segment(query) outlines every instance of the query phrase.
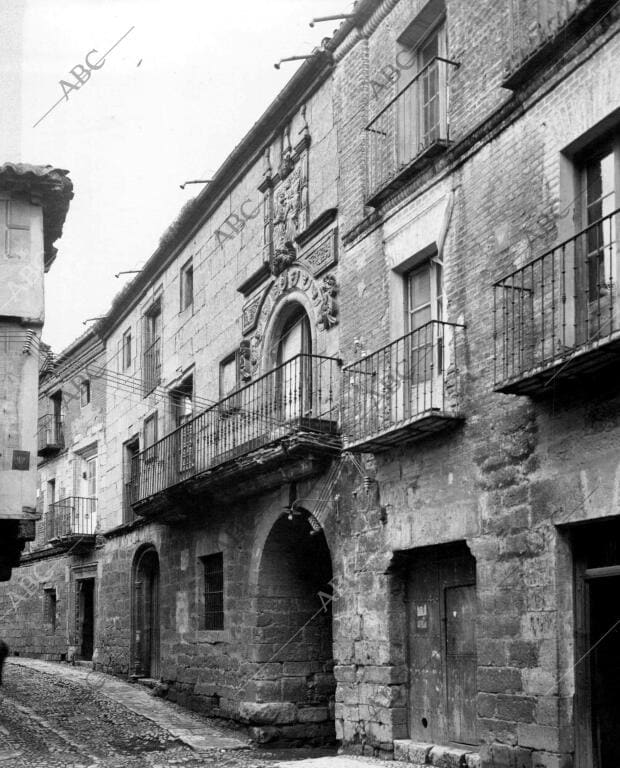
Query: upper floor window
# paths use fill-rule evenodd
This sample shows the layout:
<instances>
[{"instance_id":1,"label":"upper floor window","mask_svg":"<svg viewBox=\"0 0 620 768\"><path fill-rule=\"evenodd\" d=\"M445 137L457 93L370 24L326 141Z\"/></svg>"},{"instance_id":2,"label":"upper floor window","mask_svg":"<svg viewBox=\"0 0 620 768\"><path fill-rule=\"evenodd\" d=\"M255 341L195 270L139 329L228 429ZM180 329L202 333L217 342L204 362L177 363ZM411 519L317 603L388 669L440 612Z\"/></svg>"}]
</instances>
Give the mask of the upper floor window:
<instances>
[{"instance_id":1,"label":"upper floor window","mask_svg":"<svg viewBox=\"0 0 620 768\"><path fill-rule=\"evenodd\" d=\"M445 23L445 4L443 0L430 0L397 39L400 48L393 61L379 70L371 80L375 97L370 107L374 117L367 126L369 142L369 181L371 200L405 171L414 168L423 157L443 150L449 141L448 98L449 73L459 65L447 58L447 43ZM379 85L382 78L391 84L391 88ZM393 95L386 103L389 92Z\"/></svg>"},{"instance_id":2,"label":"upper floor window","mask_svg":"<svg viewBox=\"0 0 620 768\"><path fill-rule=\"evenodd\" d=\"M132 362L132 336L131 329L129 329L124 332L122 339L122 348L121 352L122 356L122 368L126 369L130 367Z\"/></svg>"},{"instance_id":3,"label":"upper floor window","mask_svg":"<svg viewBox=\"0 0 620 768\"><path fill-rule=\"evenodd\" d=\"M223 399L229 395L237 389L239 385L239 359L237 353L233 353L220 362L219 371L219 400Z\"/></svg>"},{"instance_id":4,"label":"upper floor window","mask_svg":"<svg viewBox=\"0 0 620 768\"><path fill-rule=\"evenodd\" d=\"M124 484L123 507L123 522L127 523L133 521L136 516L131 506L131 500L134 494L134 488L138 483L138 476L139 466L137 462L137 457L140 451L140 447L139 436L136 435L124 444L123 457L123 480Z\"/></svg>"},{"instance_id":5,"label":"upper floor window","mask_svg":"<svg viewBox=\"0 0 620 768\"><path fill-rule=\"evenodd\" d=\"M588 297L589 302L595 301L607 293L616 282L617 269L612 255L615 251L610 246L615 237L612 233L606 233L604 224L593 226L609 215L616 209L615 180L615 155L613 145L608 144L603 149L585 160L581 176L582 196L582 210L583 228L589 227L586 250Z\"/></svg>"},{"instance_id":6,"label":"upper floor window","mask_svg":"<svg viewBox=\"0 0 620 768\"><path fill-rule=\"evenodd\" d=\"M161 342L162 324L161 301L159 298L152 305L146 313L144 317L143 370L143 375L145 390L145 395L149 393L160 383L161 377Z\"/></svg>"},{"instance_id":7,"label":"upper floor window","mask_svg":"<svg viewBox=\"0 0 620 768\"><path fill-rule=\"evenodd\" d=\"M193 412L193 376L188 376L181 384L180 386L170 392L170 399L172 415L172 428L175 429L191 419Z\"/></svg>"},{"instance_id":8,"label":"upper floor window","mask_svg":"<svg viewBox=\"0 0 620 768\"><path fill-rule=\"evenodd\" d=\"M152 446L157 442L158 436L158 424L157 413L154 413L145 419L144 424L144 447L146 449Z\"/></svg>"},{"instance_id":9,"label":"upper floor window","mask_svg":"<svg viewBox=\"0 0 620 768\"><path fill-rule=\"evenodd\" d=\"M406 326L407 332L412 332L420 328L432 320L443 320L443 270L441 262L434 259L410 271L405 276L406 285L405 302Z\"/></svg>"},{"instance_id":10,"label":"upper floor window","mask_svg":"<svg viewBox=\"0 0 620 768\"><path fill-rule=\"evenodd\" d=\"M161 300L157 299L145 313L145 346L148 347L159 340L161 336L162 323L161 308Z\"/></svg>"},{"instance_id":11,"label":"upper floor window","mask_svg":"<svg viewBox=\"0 0 620 768\"><path fill-rule=\"evenodd\" d=\"M443 326L434 321L443 321L443 273L442 264L436 258L415 268L405 275L406 284L405 301L406 328L409 335L406 344L408 377L412 383L431 380L443 371Z\"/></svg>"},{"instance_id":12,"label":"upper floor window","mask_svg":"<svg viewBox=\"0 0 620 768\"><path fill-rule=\"evenodd\" d=\"M398 100L397 129L397 148L399 165L406 164L431 145L440 140L447 140L447 96L445 59L446 55L445 25L440 21L426 36L410 54L415 62L413 78L402 93L402 99Z\"/></svg>"},{"instance_id":13,"label":"upper floor window","mask_svg":"<svg viewBox=\"0 0 620 768\"><path fill-rule=\"evenodd\" d=\"M592 343L598 348L615 338L620 328L620 296L618 288L620 250L618 246L618 229L620 225L620 200L618 180L620 176L620 136L618 124L620 113L616 112L595 125L565 148L560 164L560 192L566 203L558 213L544 210L539 213L539 221L550 221L554 226L550 231L541 225L540 254L495 283L496 384L499 391L528 394L576 376L581 371L589 375L607 365L611 357L602 353L590 354ZM558 228L566 237L546 251Z\"/></svg>"},{"instance_id":14,"label":"upper floor window","mask_svg":"<svg viewBox=\"0 0 620 768\"><path fill-rule=\"evenodd\" d=\"M182 267L180 275L180 311L184 310L193 304L193 263L191 259Z\"/></svg>"},{"instance_id":15,"label":"upper floor window","mask_svg":"<svg viewBox=\"0 0 620 768\"><path fill-rule=\"evenodd\" d=\"M83 380L80 385L80 398L81 408L89 404L91 400L91 385L89 380Z\"/></svg>"},{"instance_id":16,"label":"upper floor window","mask_svg":"<svg viewBox=\"0 0 620 768\"><path fill-rule=\"evenodd\" d=\"M27 258L30 254L30 211L32 206L28 203L16 200L5 200L0 202L0 222L4 231L1 245L2 251L10 258Z\"/></svg>"}]
</instances>

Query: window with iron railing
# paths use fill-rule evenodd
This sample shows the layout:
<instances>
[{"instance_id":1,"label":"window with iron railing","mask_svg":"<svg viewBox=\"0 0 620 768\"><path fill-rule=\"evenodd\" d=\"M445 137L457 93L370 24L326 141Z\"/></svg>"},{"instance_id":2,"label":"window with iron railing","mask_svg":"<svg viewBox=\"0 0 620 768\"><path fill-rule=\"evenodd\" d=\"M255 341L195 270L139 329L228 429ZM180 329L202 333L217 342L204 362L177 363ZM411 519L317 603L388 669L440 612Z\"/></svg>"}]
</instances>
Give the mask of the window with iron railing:
<instances>
[{"instance_id":1,"label":"window with iron railing","mask_svg":"<svg viewBox=\"0 0 620 768\"><path fill-rule=\"evenodd\" d=\"M345 448L349 450L375 450L434 432L461 418L458 354L462 344L463 326L432 319L404 336L344 367L343 372L343 435Z\"/></svg>"},{"instance_id":2,"label":"window with iron railing","mask_svg":"<svg viewBox=\"0 0 620 768\"><path fill-rule=\"evenodd\" d=\"M499 391L525 393L547 386L564 373L568 374L578 366L590 368L596 363L592 355L605 356L605 346L620 338L620 315L618 311L618 233L620 222L620 208L590 223L578 233L494 283L495 383Z\"/></svg>"},{"instance_id":3,"label":"window with iron railing","mask_svg":"<svg viewBox=\"0 0 620 768\"><path fill-rule=\"evenodd\" d=\"M48 506L47 533L48 540L63 539L76 536L94 536L97 522L97 499L73 496L64 498Z\"/></svg>"},{"instance_id":4,"label":"window with iron railing","mask_svg":"<svg viewBox=\"0 0 620 768\"><path fill-rule=\"evenodd\" d=\"M400 88L394 97L380 110L366 127L369 140L369 192L371 201L385 187L389 187L406 171L415 169L417 161L444 149L449 144L449 81L451 72L460 65L446 57L444 27L440 22L410 55L415 67L415 75L403 86L401 76L396 81Z\"/></svg>"},{"instance_id":5,"label":"window with iron railing","mask_svg":"<svg viewBox=\"0 0 620 768\"><path fill-rule=\"evenodd\" d=\"M224 630L224 580L223 553L220 552L201 558L204 570L204 630Z\"/></svg>"}]
</instances>

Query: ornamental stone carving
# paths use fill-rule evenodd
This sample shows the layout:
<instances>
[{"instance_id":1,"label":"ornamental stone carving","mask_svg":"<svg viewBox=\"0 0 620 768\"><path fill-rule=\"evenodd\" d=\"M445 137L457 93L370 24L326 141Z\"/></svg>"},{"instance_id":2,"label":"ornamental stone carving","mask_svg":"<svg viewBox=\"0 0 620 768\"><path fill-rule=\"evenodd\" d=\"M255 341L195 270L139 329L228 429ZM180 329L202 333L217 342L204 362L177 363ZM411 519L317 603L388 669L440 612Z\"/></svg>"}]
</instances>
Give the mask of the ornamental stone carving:
<instances>
[{"instance_id":1,"label":"ornamental stone carving","mask_svg":"<svg viewBox=\"0 0 620 768\"><path fill-rule=\"evenodd\" d=\"M307 227L309 213L308 208L308 148L310 144L310 136L305 116L305 109L301 109L302 127L299 140L293 147L290 137L290 127L285 127L280 140L280 158L276 173L273 174L270 151L265 151L264 160L263 181L258 188L263 194L264 263L268 263L272 274L276 277L293 264L297 257L296 237Z\"/></svg>"},{"instance_id":2,"label":"ornamental stone carving","mask_svg":"<svg viewBox=\"0 0 620 768\"><path fill-rule=\"evenodd\" d=\"M322 298L319 310L320 318L316 324L326 330L336 325L338 310L336 302L336 297L338 293L338 288L336 279L333 274L324 275L320 289Z\"/></svg>"}]
</instances>

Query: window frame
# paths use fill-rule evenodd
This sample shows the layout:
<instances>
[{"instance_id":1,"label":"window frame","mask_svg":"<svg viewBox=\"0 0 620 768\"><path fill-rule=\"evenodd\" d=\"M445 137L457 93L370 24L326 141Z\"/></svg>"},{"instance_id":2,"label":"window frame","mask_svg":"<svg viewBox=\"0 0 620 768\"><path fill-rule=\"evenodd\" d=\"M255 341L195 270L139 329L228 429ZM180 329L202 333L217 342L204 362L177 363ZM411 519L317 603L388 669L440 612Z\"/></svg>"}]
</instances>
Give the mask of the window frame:
<instances>
[{"instance_id":1,"label":"window frame","mask_svg":"<svg viewBox=\"0 0 620 768\"><path fill-rule=\"evenodd\" d=\"M194 298L194 277L193 258L191 258L180 268L180 307L179 312L182 313L190 307L193 308ZM190 288L188 292L188 283Z\"/></svg>"},{"instance_id":2,"label":"window frame","mask_svg":"<svg viewBox=\"0 0 620 768\"><path fill-rule=\"evenodd\" d=\"M211 632L224 630L226 625L225 602L224 553L221 551L200 557L203 570L202 578L203 594L203 605L202 630ZM210 574L217 588L208 590L208 578ZM214 595L217 602L215 610L209 610L210 600ZM218 565L208 570L209 563ZM208 621L211 615L212 620Z\"/></svg>"},{"instance_id":3,"label":"window frame","mask_svg":"<svg viewBox=\"0 0 620 768\"><path fill-rule=\"evenodd\" d=\"M123 334L122 338L121 349L122 360L121 362L123 371L131 367L132 363L132 329L128 328Z\"/></svg>"},{"instance_id":4,"label":"window frame","mask_svg":"<svg viewBox=\"0 0 620 768\"><path fill-rule=\"evenodd\" d=\"M128 523L133 522L137 517L132 508L127 494L128 488L133 482L137 482L138 478L133 476L132 472L133 464L133 459L140 454L140 434L138 433L133 435L130 439L124 442L122 447L123 453L122 472L123 470L123 522Z\"/></svg>"},{"instance_id":5,"label":"window frame","mask_svg":"<svg viewBox=\"0 0 620 768\"><path fill-rule=\"evenodd\" d=\"M425 29L415 35L415 40L407 39L407 33L398 38L401 49L397 56L397 62L401 54L406 53L413 65L400 68L413 69L407 84L402 86L398 77L395 83L395 93L400 93L398 104L394 137L398 168L404 168L427 150L430 146L447 139L449 103L446 72L444 67L438 67L435 96L438 100L438 111L435 135L423 144L422 140L434 133L425 129L425 108L422 79L431 75L422 73L436 58L447 59L448 47L445 5L443 4L432 21L424 22ZM437 55L425 64L423 62L423 52L433 37L437 37Z\"/></svg>"},{"instance_id":6,"label":"window frame","mask_svg":"<svg viewBox=\"0 0 620 768\"><path fill-rule=\"evenodd\" d=\"M238 390L240 386L239 354L237 349L219 361L218 392L220 402ZM228 391L224 391L224 373L226 368L231 365L234 367L235 381L233 388Z\"/></svg>"},{"instance_id":7,"label":"window frame","mask_svg":"<svg viewBox=\"0 0 620 768\"><path fill-rule=\"evenodd\" d=\"M80 404L81 408L85 407L91 403L91 383L89 379L85 379L80 382Z\"/></svg>"},{"instance_id":8,"label":"window frame","mask_svg":"<svg viewBox=\"0 0 620 768\"><path fill-rule=\"evenodd\" d=\"M44 588L44 603L43 608L44 614L43 618L45 624L51 625L51 632L55 634L58 623L57 619L58 603L58 596L56 588L52 587L53 588Z\"/></svg>"},{"instance_id":9,"label":"window frame","mask_svg":"<svg viewBox=\"0 0 620 768\"><path fill-rule=\"evenodd\" d=\"M158 443L158 411L155 411L144 418L142 430L142 437L143 451L145 453L151 449L149 454L144 456L144 462L149 463L153 461L157 458L157 449L153 447ZM148 438L148 428L151 423L153 426L153 441L149 443Z\"/></svg>"},{"instance_id":10,"label":"window frame","mask_svg":"<svg viewBox=\"0 0 620 768\"><path fill-rule=\"evenodd\" d=\"M157 388L161 384L162 354L163 312L162 297L160 293L150 304L143 315L142 350L142 377L144 385L144 391L143 396L145 397Z\"/></svg>"}]
</instances>

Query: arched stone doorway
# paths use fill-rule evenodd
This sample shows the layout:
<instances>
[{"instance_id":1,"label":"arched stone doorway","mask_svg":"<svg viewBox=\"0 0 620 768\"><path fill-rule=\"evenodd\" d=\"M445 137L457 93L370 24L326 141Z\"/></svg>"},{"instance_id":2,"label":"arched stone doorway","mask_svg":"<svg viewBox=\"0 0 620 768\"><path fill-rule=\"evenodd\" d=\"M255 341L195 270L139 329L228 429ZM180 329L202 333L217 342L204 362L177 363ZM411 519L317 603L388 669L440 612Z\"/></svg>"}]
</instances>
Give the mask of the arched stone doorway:
<instances>
[{"instance_id":1,"label":"arched stone doorway","mask_svg":"<svg viewBox=\"0 0 620 768\"><path fill-rule=\"evenodd\" d=\"M271 737L323 744L334 739L334 700L336 684L333 674L332 595L332 566L330 553L323 531L314 534L308 522L308 511L293 506L293 512L278 519L266 539L259 567L257 589L257 624L254 649L258 667L253 688L256 694L255 721L261 722L261 715L266 714L262 722L271 724Z\"/></svg>"},{"instance_id":2,"label":"arched stone doorway","mask_svg":"<svg viewBox=\"0 0 620 768\"><path fill-rule=\"evenodd\" d=\"M133 676L158 678L160 665L159 634L160 625L159 614L159 559L155 546L145 545L136 554L132 571L132 666Z\"/></svg>"}]
</instances>

